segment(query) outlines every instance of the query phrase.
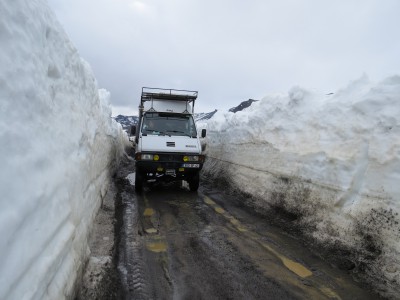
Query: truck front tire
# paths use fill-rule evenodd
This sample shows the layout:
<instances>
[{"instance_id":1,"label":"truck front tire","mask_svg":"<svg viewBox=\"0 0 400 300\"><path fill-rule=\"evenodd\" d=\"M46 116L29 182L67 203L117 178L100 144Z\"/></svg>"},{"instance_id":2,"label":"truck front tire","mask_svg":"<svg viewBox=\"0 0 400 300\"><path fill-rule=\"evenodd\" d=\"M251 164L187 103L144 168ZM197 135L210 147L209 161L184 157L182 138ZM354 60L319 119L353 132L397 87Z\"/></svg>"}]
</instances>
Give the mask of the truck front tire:
<instances>
[{"instance_id":1,"label":"truck front tire","mask_svg":"<svg viewBox=\"0 0 400 300\"><path fill-rule=\"evenodd\" d=\"M142 192L143 188L143 175L137 170L136 169L135 180L135 192L138 193Z\"/></svg>"},{"instance_id":2,"label":"truck front tire","mask_svg":"<svg viewBox=\"0 0 400 300\"><path fill-rule=\"evenodd\" d=\"M194 176L189 180L188 181L190 191L195 192L198 190L199 186L200 179L199 174L197 174Z\"/></svg>"}]
</instances>

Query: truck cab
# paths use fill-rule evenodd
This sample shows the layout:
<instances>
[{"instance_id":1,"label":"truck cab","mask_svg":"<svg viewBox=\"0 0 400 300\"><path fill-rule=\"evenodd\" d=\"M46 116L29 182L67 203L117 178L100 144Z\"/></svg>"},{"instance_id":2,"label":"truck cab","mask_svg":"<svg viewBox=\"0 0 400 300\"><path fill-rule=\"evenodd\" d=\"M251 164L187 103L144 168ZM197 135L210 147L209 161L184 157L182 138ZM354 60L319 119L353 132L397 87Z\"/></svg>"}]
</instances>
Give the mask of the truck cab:
<instances>
[{"instance_id":1,"label":"truck cab","mask_svg":"<svg viewBox=\"0 0 400 300\"><path fill-rule=\"evenodd\" d=\"M204 128L199 137L193 117L195 101L199 92L195 91L153 88L143 87L139 108L139 123L133 128L131 133L135 135L136 150L135 155L136 170L135 185L136 192L141 192L145 181L173 181L184 180L188 182L191 191L198 191L200 177L199 174L204 162L205 158L202 154L202 149L200 141L200 137L204 138L206 133Z\"/></svg>"}]
</instances>

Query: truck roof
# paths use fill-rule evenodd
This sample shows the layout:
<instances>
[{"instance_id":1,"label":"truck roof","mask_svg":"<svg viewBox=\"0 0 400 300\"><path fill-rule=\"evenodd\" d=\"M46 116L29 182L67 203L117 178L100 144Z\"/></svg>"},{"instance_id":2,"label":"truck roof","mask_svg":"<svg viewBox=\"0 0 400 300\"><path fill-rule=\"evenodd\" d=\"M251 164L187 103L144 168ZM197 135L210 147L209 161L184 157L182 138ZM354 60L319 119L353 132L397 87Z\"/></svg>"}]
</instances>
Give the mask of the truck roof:
<instances>
[{"instance_id":1,"label":"truck roof","mask_svg":"<svg viewBox=\"0 0 400 300\"><path fill-rule=\"evenodd\" d=\"M144 102L151 101L151 109L155 110L153 107L153 101L156 100L156 102L163 101L179 101L186 102L185 104L181 103L186 106L186 112L190 107L192 110L192 114L194 111L194 103L198 96L198 92L196 91L169 89L157 88L143 87L142 90L140 107L144 108ZM192 106L188 105L192 103Z\"/></svg>"}]
</instances>

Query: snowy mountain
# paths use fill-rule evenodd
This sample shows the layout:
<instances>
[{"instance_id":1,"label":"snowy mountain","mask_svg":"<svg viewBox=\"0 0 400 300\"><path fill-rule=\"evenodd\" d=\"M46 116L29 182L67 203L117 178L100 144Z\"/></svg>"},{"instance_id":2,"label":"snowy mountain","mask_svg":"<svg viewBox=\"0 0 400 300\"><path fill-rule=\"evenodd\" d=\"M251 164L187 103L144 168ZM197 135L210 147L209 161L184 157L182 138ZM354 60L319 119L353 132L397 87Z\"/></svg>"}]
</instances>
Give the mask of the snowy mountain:
<instances>
[{"instance_id":1,"label":"snowy mountain","mask_svg":"<svg viewBox=\"0 0 400 300\"><path fill-rule=\"evenodd\" d=\"M257 102L259 100L249 99L247 100L242 102L237 106L229 109L229 112L237 113L235 112L241 111L246 108L252 105L253 102Z\"/></svg>"},{"instance_id":2,"label":"snowy mountain","mask_svg":"<svg viewBox=\"0 0 400 300\"><path fill-rule=\"evenodd\" d=\"M126 131L128 131L130 127L130 126L134 125L138 123L138 116L129 116L119 115L113 118L116 122L117 122L121 124L123 129Z\"/></svg>"},{"instance_id":3,"label":"snowy mountain","mask_svg":"<svg viewBox=\"0 0 400 300\"><path fill-rule=\"evenodd\" d=\"M113 118L116 122L120 123L125 131L129 130L130 126L137 124L138 120L138 116L129 116L119 115ZM214 111L206 113L195 113L194 115L194 119L196 122L209 120L216 114L218 110L216 108ZM229 109L229 111L235 113L244 109L252 105L252 103L257 101L259 100L250 99L240 103L238 106Z\"/></svg>"},{"instance_id":4,"label":"snowy mountain","mask_svg":"<svg viewBox=\"0 0 400 300\"><path fill-rule=\"evenodd\" d=\"M203 121L211 119L217 111L217 109L214 110L214 111L207 113L196 113L194 114L194 118L196 122L199 121Z\"/></svg>"}]
</instances>

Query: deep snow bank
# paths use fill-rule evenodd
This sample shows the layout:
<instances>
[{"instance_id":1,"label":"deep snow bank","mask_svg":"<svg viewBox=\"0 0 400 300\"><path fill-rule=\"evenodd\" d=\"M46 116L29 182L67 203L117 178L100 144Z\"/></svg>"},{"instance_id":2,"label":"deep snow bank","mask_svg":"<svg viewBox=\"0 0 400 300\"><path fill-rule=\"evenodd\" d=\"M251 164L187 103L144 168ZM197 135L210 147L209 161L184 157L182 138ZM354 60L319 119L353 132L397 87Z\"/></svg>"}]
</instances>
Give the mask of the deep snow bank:
<instances>
[{"instance_id":1,"label":"deep snow bank","mask_svg":"<svg viewBox=\"0 0 400 300\"><path fill-rule=\"evenodd\" d=\"M214 176L228 176L234 185L258 199L257 206L283 209L293 215L297 223L311 236L324 244L351 250L354 254L353 258L357 268L362 268L380 284L377 288L391 292L400 291L400 267L399 263L400 241L400 213L400 76L391 77L377 84L372 83L364 76L331 96L323 95L296 87L290 90L288 94L269 96L255 103L245 111L216 116L215 120L208 123L207 160L204 172Z\"/></svg>"},{"instance_id":2,"label":"deep snow bank","mask_svg":"<svg viewBox=\"0 0 400 300\"><path fill-rule=\"evenodd\" d=\"M88 65L80 57L57 22L44 0L0 1L0 167L0 237L0 299L61 299L72 295L74 281L88 254L87 240L88 230L105 194L111 170L124 150L123 145L126 139L119 126L111 118L111 111L108 101L108 94L105 90L98 91L95 79Z\"/></svg>"}]
</instances>

